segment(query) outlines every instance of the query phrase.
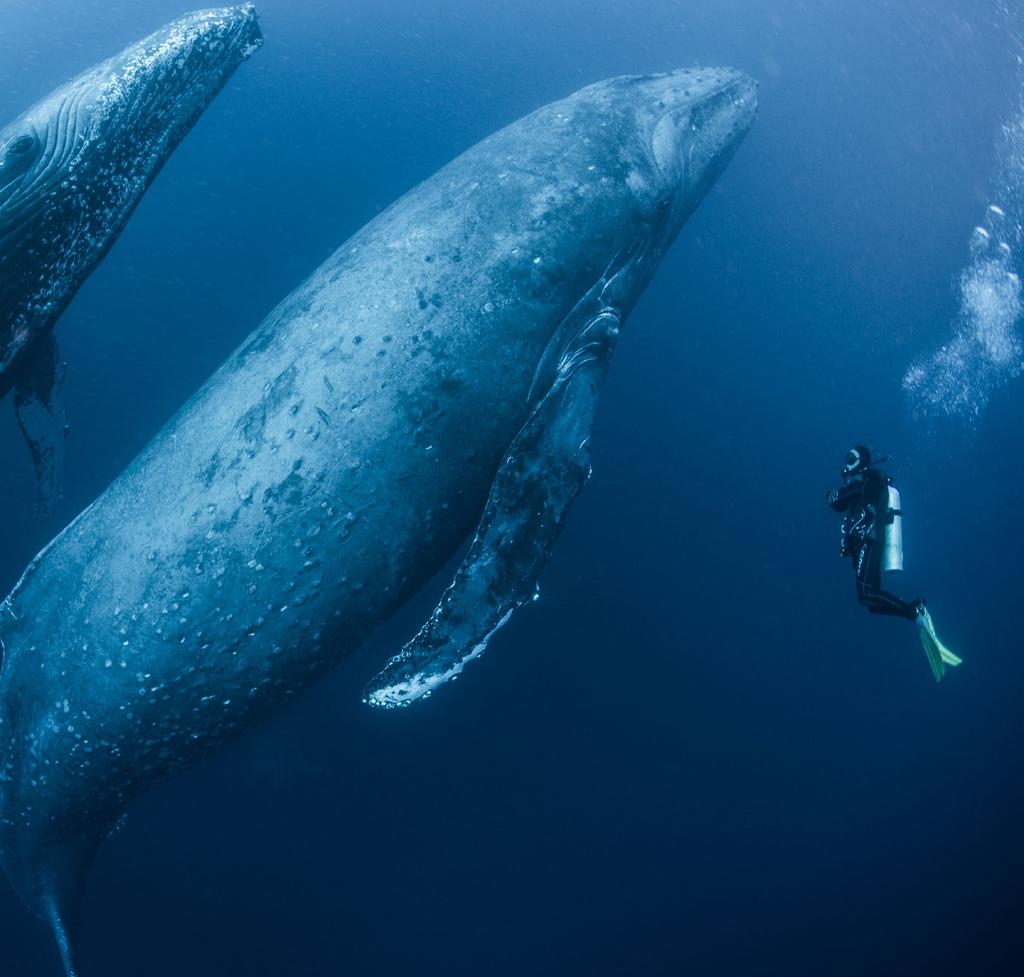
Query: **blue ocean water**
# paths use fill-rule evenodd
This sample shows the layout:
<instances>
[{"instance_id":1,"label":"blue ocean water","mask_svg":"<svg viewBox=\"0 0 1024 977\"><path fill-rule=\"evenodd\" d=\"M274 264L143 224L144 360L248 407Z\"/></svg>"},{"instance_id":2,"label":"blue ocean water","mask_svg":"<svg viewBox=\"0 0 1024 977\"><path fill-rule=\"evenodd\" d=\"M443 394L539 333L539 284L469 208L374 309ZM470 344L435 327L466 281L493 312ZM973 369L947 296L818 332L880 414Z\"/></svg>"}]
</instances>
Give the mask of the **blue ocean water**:
<instances>
[{"instance_id":1,"label":"blue ocean water","mask_svg":"<svg viewBox=\"0 0 1024 977\"><path fill-rule=\"evenodd\" d=\"M927 415L903 387L907 370L956 334L971 233L993 202L1011 213L1001 130L1020 113L1022 78L1015 14L992 2L560 2L263 0L264 48L239 71L165 167L119 241L58 325L71 424L66 495L52 524L32 523L33 470L8 404L0 405L0 588L6 593L31 557L106 486L269 309L366 220L477 140L542 104L604 77L698 64L732 64L760 80L760 117L736 158L681 235L624 331L602 400L591 481L575 508L535 605L521 611L456 685L411 710L379 714L360 705L360 689L430 612L441 578L336 672L269 723L134 806L122 835L104 848L91 879L80 952L85 975L588 975L1018 974L1022 966L1019 822L1024 809L1020 570L1011 548L1022 535L1021 382L1010 365L970 418ZM907 571L899 592L927 595L941 632L966 664L935 687L911 625L869 617L855 603L850 568L837 557L837 525L822 503L847 447L861 440L890 455L903 495ZM8 0L0 9L0 119L6 121L66 79L185 11L166 0ZM0 885L0 974L58 974L49 933Z\"/></svg>"}]
</instances>

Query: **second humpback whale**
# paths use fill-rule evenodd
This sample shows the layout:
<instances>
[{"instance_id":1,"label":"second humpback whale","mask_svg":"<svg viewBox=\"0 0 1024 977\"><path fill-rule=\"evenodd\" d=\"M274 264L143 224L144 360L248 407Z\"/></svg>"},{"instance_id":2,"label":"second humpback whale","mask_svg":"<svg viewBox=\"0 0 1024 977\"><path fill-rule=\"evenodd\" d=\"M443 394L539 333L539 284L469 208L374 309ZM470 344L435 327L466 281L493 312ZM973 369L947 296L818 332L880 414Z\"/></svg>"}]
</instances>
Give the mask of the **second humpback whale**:
<instances>
[{"instance_id":1,"label":"second humpback whale","mask_svg":"<svg viewBox=\"0 0 1024 977\"><path fill-rule=\"evenodd\" d=\"M334 665L439 569L477 525L466 560L429 623L368 694L382 706L410 701L457 672L519 604L530 597L570 503L588 476L587 445L598 389L622 323L681 227L724 167L755 117L754 83L735 70L709 69L604 81L539 110L472 148L366 225L272 313L115 482L35 559L0 608L0 860L24 901L54 927L68 974L75 972L67 935L96 850L133 798L253 726Z\"/></svg>"},{"instance_id":2,"label":"second humpback whale","mask_svg":"<svg viewBox=\"0 0 1024 977\"><path fill-rule=\"evenodd\" d=\"M77 291L115 241L158 171L237 67L262 41L254 7L249 4L188 14L62 86L0 130L0 400L13 390L18 420L32 453L37 479L36 517L46 516L60 493L65 427L61 392L63 370L52 328Z\"/></svg>"}]
</instances>

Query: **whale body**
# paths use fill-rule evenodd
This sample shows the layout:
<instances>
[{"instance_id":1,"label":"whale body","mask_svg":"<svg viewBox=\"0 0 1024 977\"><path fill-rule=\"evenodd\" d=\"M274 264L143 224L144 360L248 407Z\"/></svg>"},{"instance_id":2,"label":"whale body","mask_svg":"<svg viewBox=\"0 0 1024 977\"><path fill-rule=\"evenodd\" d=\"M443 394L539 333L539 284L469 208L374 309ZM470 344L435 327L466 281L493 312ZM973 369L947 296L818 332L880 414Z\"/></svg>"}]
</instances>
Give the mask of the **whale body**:
<instances>
[{"instance_id":1,"label":"whale body","mask_svg":"<svg viewBox=\"0 0 1024 977\"><path fill-rule=\"evenodd\" d=\"M437 571L477 527L465 560L428 623L367 691L367 702L401 706L432 691L481 651L491 633L530 597L570 504L588 476L587 442L599 387L620 326L680 228L724 167L754 119L757 91L745 74L708 68L604 81L539 110L472 148L366 225L270 315L114 483L34 560L0 609L0 860L24 902L53 924L69 975L74 970L67 935L93 854L135 796L250 728L334 665Z\"/></svg>"},{"instance_id":2,"label":"whale body","mask_svg":"<svg viewBox=\"0 0 1024 977\"><path fill-rule=\"evenodd\" d=\"M159 169L235 70L260 45L261 35L253 6L192 12L62 86L0 130L0 400L13 390L18 420L32 454L37 480L36 517L45 517L60 494L65 427L61 393L63 368L52 329L78 289L116 240Z\"/></svg>"}]
</instances>

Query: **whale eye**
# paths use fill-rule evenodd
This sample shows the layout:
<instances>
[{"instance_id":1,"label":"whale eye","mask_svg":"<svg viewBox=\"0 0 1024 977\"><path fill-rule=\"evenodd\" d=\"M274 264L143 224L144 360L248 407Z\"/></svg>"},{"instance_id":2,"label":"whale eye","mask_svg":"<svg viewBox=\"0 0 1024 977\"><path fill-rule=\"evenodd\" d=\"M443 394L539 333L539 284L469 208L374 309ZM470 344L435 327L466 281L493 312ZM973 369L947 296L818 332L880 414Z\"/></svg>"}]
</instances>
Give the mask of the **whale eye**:
<instances>
[{"instance_id":1,"label":"whale eye","mask_svg":"<svg viewBox=\"0 0 1024 977\"><path fill-rule=\"evenodd\" d=\"M0 147L0 190L8 190L16 180L20 179L32 168L40 153L40 142L34 135L26 134L14 139L7 144L5 151Z\"/></svg>"},{"instance_id":2,"label":"whale eye","mask_svg":"<svg viewBox=\"0 0 1024 977\"><path fill-rule=\"evenodd\" d=\"M24 157L36 148L38 141L34 136L25 134L19 137L12 142L7 151L8 158Z\"/></svg>"}]
</instances>

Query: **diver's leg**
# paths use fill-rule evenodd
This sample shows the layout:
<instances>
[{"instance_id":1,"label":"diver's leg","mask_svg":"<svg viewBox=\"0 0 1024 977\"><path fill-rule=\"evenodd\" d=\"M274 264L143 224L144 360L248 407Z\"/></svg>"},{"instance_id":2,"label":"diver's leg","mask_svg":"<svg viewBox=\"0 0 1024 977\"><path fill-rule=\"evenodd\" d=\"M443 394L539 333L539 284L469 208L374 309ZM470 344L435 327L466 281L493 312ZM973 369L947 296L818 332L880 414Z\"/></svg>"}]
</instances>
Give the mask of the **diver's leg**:
<instances>
[{"instance_id":1,"label":"diver's leg","mask_svg":"<svg viewBox=\"0 0 1024 977\"><path fill-rule=\"evenodd\" d=\"M906 602L881 588L881 552L879 548L868 541L861 547L856 559L856 574L858 599L871 613L903 617L912 621L917 619L919 609L917 602Z\"/></svg>"},{"instance_id":2,"label":"diver's leg","mask_svg":"<svg viewBox=\"0 0 1024 977\"><path fill-rule=\"evenodd\" d=\"M961 659L939 641L930 614L922 601L906 602L881 589L881 555L880 548L869 543L861 547L854 557L858 598L871 613L903 617L918 622L920 638L935 680L940 681L947 667L961 664Z\"/></svg>"}]
</instances>

